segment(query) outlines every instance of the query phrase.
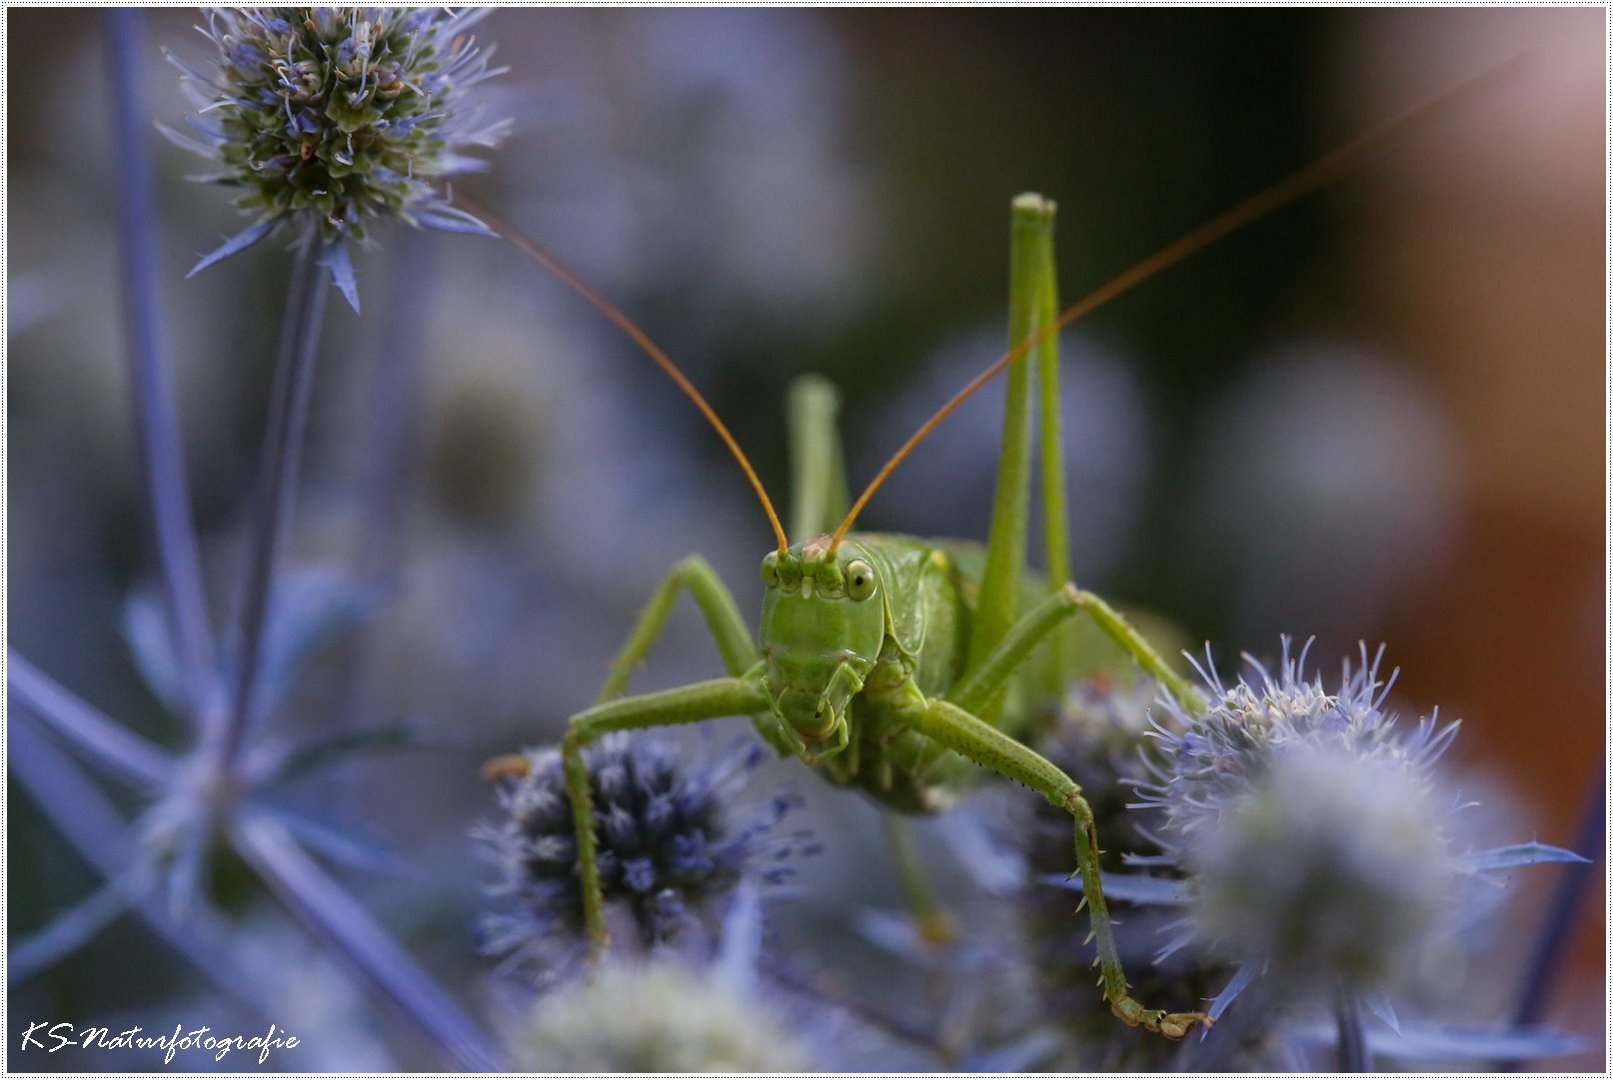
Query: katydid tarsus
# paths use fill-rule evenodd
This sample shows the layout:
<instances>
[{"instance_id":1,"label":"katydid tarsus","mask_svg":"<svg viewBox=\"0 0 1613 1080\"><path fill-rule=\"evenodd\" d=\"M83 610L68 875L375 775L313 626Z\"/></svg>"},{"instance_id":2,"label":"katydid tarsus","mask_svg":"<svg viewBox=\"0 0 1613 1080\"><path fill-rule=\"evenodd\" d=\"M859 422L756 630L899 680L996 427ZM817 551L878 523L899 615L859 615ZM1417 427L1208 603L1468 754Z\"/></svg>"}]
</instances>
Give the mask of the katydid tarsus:
<instances>
[{"instance_id":1,"label":"katydid tarsus","mask_svg":"<svg viewBox=\"0 0 1613 1080\"><path fill-rule=\"evenodd\" d=\"M1069 813L1104 996L1119 1019L1177 1039L1208 1019L1203 1013L1149 1008L1129 994L1103 894L1093 814L1076 782L1023 742L1030 702L1054 698L1071 674L1118 650L1191 710L1203 699L1112 606L1070 581L1057 386L1057 331L1167 267L1342 174L1379 145L1497 76L1499 67L1414 107L1191 232L1059 313L1052 243L1054 204L1040 195L1022 194L1011 203L1010 350L956 394L902 446L849 508L835 423L836 392L822 380L798 381L790 400L793 499L790 535L786 533L760 481L731 435L699 393L642 330L544 249L482 207L466 204L501 236L565 281L626 333L676 382L722 437L759 497L778 543L761 564L765 592L758 634L753 638L729 590L698 554L683 559L659 586L618 655L593 706L572 716L561 745L568 791L574 809L585 922L596 956L608 946L584 747L603 734L745 715L779 756L795 756L831 783L860 790L893 812L926 813L945 808L989 772L1017 781ZM932 429L980 387L1006 369L1009 383L994 508L987 545L851 531L858 515L886 478ZM652 646L684 591L694 599L717 645L727 676L634 696L624 696L630 674ZM1032 451L1036 451L1042 476L1044 575L1031 578L1025 570ZM489 762L491 773L520 768L524 757Z\"/></svg>"}]
</instances>

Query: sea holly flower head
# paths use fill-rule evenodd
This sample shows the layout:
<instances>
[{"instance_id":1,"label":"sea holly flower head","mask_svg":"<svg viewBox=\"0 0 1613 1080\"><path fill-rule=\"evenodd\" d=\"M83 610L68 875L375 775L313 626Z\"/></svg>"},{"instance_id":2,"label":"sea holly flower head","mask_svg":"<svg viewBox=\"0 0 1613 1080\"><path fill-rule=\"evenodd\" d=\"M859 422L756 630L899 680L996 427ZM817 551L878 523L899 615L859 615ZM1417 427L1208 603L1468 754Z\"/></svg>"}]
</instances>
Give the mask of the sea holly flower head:
<instances>
[{"instance_id":1,"label":"sea holly flower head","mask_svg":"<svg viewBox=\"0 0 1613 1080\"><path fill-rule=\"evenodd\" d=\"M242 190L236 205L257 217L255 224L203 259L192 273L253 244L293 217L310 218L331 255L327 260L343 292L347 240L364 240L371 221L395 217L414 225L466 232L486 232L477 220L452 206L436 186L442 177L485 167L465 150L496 145L508 129L508 121L485 122L467 98L468 90L502 70L488 67L491 49L479 48L469 30L486 13L394 8L258 8L210 10L202 32L216 48L209 71L194 69L170 54L200 112L187 120L195 136L163 129L179 145L217 161L223 168L201 179Z\"/></svg>"},{"instance_id":2,"label":"sea holly flower head","mask_svg":"<svg viewBox=\"0 0 1613 1080\"><path fill-rule=\"evenodd\" d=\"M602 966L590 980L579 980L539 999L506 1039L515 1068L557 1072L673 1073L678 1072L804 1072L814 1068L810 1042L800 1036L796 1018L752 985L735 985L716 969L697 966L685 958L669 956L643 960L614 960Z\"/></svg>"},{"instance_id":3,"label":"sea holly flower head","mask_svg":"<svg viewBox=\"0 0 1613 1080\"><path fill-rule=\"evenodd\" d=\"M1275 763L1286 753L1335 751L1400 769L1425 784L1431 782L1434 764L1456 736L1459 724L1440 725L1437 708L1412 731L1401 731L1396 716L1382 708L1395 678L1379 681L1381 654L1369 659L1363 646L1359 667L1346 661L1338 691L1329 694L1319 674L1305 676L1308 647L1293 656L1289 639L1283 638L1281 662L1275 675L1246 655L1250 675L1225 685L1208 664L1196 665L1210 694L1207 708L1194 715L1168 696L1161 699L1164 723L1156 717L1154 736L1159 751L1148 760L1153 779L1140 789L1144 805L1155 807L1164 815L1166 833L1181 838L1216 827L1232 802L1246 795Z\"/></svg>"},{"instance_id":4,"label":"sea holly flower head","mask_svg":"<svg viewBox=\"0 0 1613 1080\"><path fill-rule=\"evenodd\" d=\"M1165 927L1161 958L1185 949L1236 968L1208 1010L1216 1017L1258 977L1268 998L1296 1007L1336 1002L1342 994L1397 1027L1391 996L1415 987L1421 973L1460 952L1459 935L1488 911L1494 883L1482 880L1497 871L1534 862L1577 860L1572 853L1535 843L1474 851L1464 803L1434 767L1457 734L1456 723L1441 725L1436 711L1407 728L1384 705L1393 681L1378 678L1382 651L1345 665L1336 690L1305 672L1306 649L1295 655L1286 637L1275 673L1246 655L1247 673L1229 684L1198 664L1210 700L1197 712L1165 696L1154 712L1156 750L1145 758L1149 774L1136 789L1157 850L1127 861L1148 873L1105 875L1105 891L1117 899L1163 906L1177 914Z\"/></svg>"}]
</instances>

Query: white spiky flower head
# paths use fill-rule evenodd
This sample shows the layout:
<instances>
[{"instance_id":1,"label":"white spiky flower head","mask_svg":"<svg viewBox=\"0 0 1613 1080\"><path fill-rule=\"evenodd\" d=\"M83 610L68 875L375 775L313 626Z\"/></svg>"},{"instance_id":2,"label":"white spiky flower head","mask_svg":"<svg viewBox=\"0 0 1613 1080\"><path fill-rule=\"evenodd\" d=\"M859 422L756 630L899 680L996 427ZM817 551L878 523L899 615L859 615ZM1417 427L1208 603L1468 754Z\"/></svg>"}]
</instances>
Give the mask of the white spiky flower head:
<instances>
[{"instance_id":1,"label":"white spiky flower head","mask_svg":"<svg viewBox=\"0 0 1613 1080\"><path fill-rule=\"evenodd\" d=\"M1445 811L1429 782L1395 763L1357 757L1342 748L1302 744L1279 749L1243 796L1230 800L1215 828L1205 828L1193 844L1178 849L1180 861L1196 888L1189 916L1194 935L1225 959L1262 958L1270 975L1309 998L1319 998L1333 982L1364 992L1396 990L1409 982L1438 932L1456 916L1455 863L1439 824Z\"/></svg>"},{"instance_id":2,"label":"white spiky flower head","mask_svg":"<svg viewBox=\"0 0 1613 1080\"><path fill-rule=\"evenodd\" d=\"M760 886L747 880L738 887L733 905L723 925L720 948L708 961L678 950L661 948L644 958L618 954L583 978L571 981L532 1003L508 1032L504 1041L514 1068L550 1072L671 1073L696 1072L804 1072L823 1065L817 1044L797 1010L786 1010L756 973L763 949Z\"/></svg>"},{"instance_id":3,"label":"white spiky flower head","mask_svg":"<svg viewBox=\"0 0 1613 1080\"><path fill-rule=\"evenodd\" d=\"M794 1034L786 1018L763 998L741 991L682 958L666 956L646 962L616 961L606 964L593 975L539 1001L528 1018L511 1035L508 1046L514 1067L552 1072L672 1073L683 1072L803 1072L812 1068L811 1055Z\"/></svg>"}]
</instances>

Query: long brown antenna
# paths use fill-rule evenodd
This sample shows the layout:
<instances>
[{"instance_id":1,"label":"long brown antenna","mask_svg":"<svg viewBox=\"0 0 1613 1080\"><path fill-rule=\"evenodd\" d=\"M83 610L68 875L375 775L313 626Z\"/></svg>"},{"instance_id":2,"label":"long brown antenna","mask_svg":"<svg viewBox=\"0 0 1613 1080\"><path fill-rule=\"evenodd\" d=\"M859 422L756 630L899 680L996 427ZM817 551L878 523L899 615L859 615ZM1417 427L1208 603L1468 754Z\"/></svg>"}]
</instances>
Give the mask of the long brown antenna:
<instances>
[{"instance_id":1,"label":"long brown antenna","mask_svg":"<svg viewBox=\"0 0 1613 1080\"><path fill-rule=\"evenodd\" d=\"M512 246L551 272L611 321L641 348L673 381L694 404L718 434L740 466L760 501L776 537L780 555L788 554L788 539L774 508L757 474L729 430L706 400L668 356L634 322L566 265L517 228L497 216L481 204L456 192L454 201L476 217Z\"/></svg>"},{"instance_id":2,"label":"long brown antenna","mask_svg":"<svg viewBox=\"0 0 1613 1080\"><path fill-rule=\"evenodd\" d=\"M854 503L832 537L830 550L835 551L870 498L917 445L969 397L1047 338L1167 268L1267 214L1322 187L1356 167L1367 156L1441 112L1481 92L1520 64L1525 54L1520 54L1443 90L1394 117L1381 122L1325 156L1207 222L1122 273L1067 308L1057 319L999 358L955 394L901 446Z\"/></svg>"}]
</instances>

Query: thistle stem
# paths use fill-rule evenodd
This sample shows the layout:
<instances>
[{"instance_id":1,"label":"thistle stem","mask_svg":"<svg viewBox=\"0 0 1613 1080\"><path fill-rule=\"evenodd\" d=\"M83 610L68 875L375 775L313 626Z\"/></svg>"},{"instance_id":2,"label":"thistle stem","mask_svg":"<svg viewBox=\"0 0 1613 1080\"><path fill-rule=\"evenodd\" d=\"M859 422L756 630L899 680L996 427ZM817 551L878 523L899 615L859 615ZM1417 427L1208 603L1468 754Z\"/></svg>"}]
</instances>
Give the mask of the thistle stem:
<instances>
[{"instance_id":1,"label":"thistle stem","mask_svg":"<svg viewBox=\"0 0 1613 1080\"><path fill-rule=\"evenodd\" d=\"M1338 1069L1343 1072L1372 1072L1372 1063L1367 1045L1358 1002L1351 992L1339 989L1335 1005L1335 1018L1337 1025L1337 1043Z\"/></svg>"},{"instance_id":2,"label":"thistle stem","mask_svg":"<svg viewBox=\"0 0 1613 1080\"><path fill-rule=\"evenodd\" d=\"M7 649L6 688L14 703L75 747L81 754L125 783L140 789L161 790L171 782L176 765L166 752L112 720L55 682L15 651Z\"/></svg>"},{"instance_id":3,"label":"thistle stem","mask_svg":"<svg viewBox=\"0 0 1613 1080\"><path fill-rule=\"evenodd\" d=\"M358 520L355 532L355 573L365 587L387 588L394 582L403 558L405 529L401 528L410 489L408 481L419 453L422 375L430 309L428 301L435 259L429 238L411 229L398 235L379 346L356 373L360 400L372 403L359 471ZM367 721L376 680L379 645L376 622L367 620L357 631L339 690L337 715L349 730L361 729Z\"/></svg>"},{"instance_id":4,"label":"thistle stem","mask_svg":"<svg viewBox=\"0 0 1613 1080\"><path fill-rule=\"evenodd\" d=\"M259 677L264 665L267 626L277 564L290 521L305 434L328 283L328 270L323 263L324 244L319 238L317 222L310 222L300 244L291 278L273 384L260 481L236 636L228 710L220 737L223 762L234 763L250 723Z\"/></svg>"},{"instance_id":5,"label":"thistle stem","mask_svg":"<svg viewBox=\"0 0 1613 1080\"><path fill-rule=\"evenodd\" d=\"M1556 973L1588 892L1596 858L1604 849L1606 821L1606 775L1604 770L1589 788L1572 849L1589 861L1569 864L1562 869L1560 879L1521 986L1513 1017L1515 1026L1526 1027L1538 1022L1543 1011L1552 977Z\"/></svg>"},{"instance_id":6,"label":"thistle stem","mask_svg":"<svg viewBox=\"0 0 1613 1080\"><path fill-rule=\"evenodd\" d=\"M155 214L150 161L145 139L150 130L139 96L135 61L141 50L137 13L118 7L107 11L107 38L116 150L121 181L117 190L124 315L134 389L135 420L165 588L170 631L192 717L202 714L214 684L215 646L209 621L198 542L193 527L179 431L159 314L154 232Z\"/></svg>"},{"instance_id":7,"label":"thistle stem","mask_svg":"<svg viewBox=\"0 0 1613 1080\"><path fill-rule=\"evenodd\" d=\"M11 715L17 719L7 727L7 745L12 773L72 848L110 883L125 880L133 860L146 856L119 813L93 783L38 730L38 720L25 708ZM253 990L259 984L232 959L214 922L197 914L181 926L155 893L131 897L132 908L153 931L200 972L225 998L239 1005L254 1021L272 1012Z\"/></svg>"},{"instance_id":8,"label":"thistle stem","mask_svg":"<svg viewBox=\"0 0 1613 1080\"><path fill-rule=\"evenodd\" d=\"M320 869L282 826L265 816L242 816L232 827L232 840L237 851L250 863L295 917L332 947L336 955L371 983L464 1069L486 1071L500 1068L499 1058L485 1034L456 1005L436 983L352 897Z\"/></svg>"}]
</instances>

